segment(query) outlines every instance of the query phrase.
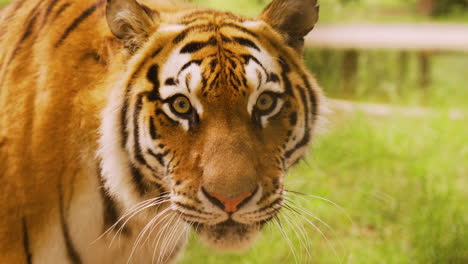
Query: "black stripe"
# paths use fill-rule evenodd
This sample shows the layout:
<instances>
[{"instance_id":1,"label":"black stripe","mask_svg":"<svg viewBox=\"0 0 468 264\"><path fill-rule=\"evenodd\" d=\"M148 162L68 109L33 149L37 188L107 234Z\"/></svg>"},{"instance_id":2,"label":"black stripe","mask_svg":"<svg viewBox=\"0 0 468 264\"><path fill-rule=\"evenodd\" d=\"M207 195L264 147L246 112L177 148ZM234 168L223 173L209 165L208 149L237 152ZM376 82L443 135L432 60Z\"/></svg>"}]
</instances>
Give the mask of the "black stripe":
<instances>
[{"instance_id":1,"label":"black stripe","mask_svg":"<svg viewBox=\"0 0 468 264\"><path fill-rule=\"evenodd\" d=\"M24 41L32 34L34 25L35 25L38 14L36 13L35 13L28 24L24 33L20 41L17 46L20 46L22 43Z\"/></svg>"},{"instance_id":2,"label":"black stripe","mask_svg":"<svg viewBox=\"0 0 468 264\"><path fill-rule=\"evenodd\" d=\"M277 75L274 73L270 73L268 76L267 82L271 82L278 83L280 82L278 75Z\"/></svg>"},{"instance_id":3,"label":"black stripe","mask_svg":"<svg viewBox=\"0 0 468 264\"><path fill-rule=\"evenodd\" d=\"M125 150L127 140L128 140L127 121L128 103L127 99L128 100L127 96L125 96L123 104L121 111L121 140L122 146Z\"/></svg>"},{"instance_id":4,"label":"black stripe","mask_svg":"<svg viewBox=\"0 0 468 264\"><path fill-rule=\"evenodd\" d=\"M170 86L175 86L176 84L174 78L168 78L167 80L166 78L165 85Z\"/></svg>"},{"instance_id":5,"label":"black stripe","mask_svg":"<svg viewBox=\"0 0 468 264\"><path fill-rule=\"evenodd\" d=\"M23 45L23 43L33 32L33 28L36 23L37 18L38 14L36 13L34 13L34 14L31 19L30 19L22 36L16 45L15 50L14 50L10 59L8 63L8 65L13 61L22 45Z\"/></svg>"},{"instance_id":6,"label":"black stripe","mask_svg":"<svg viewBox=\"0 0 468 264\"><path fill-rule=\"evenodd\" d=\"M179 122L174 120L166 114L166 112L160 109L157 109L155 113L157 115L163 115L168 121L172 123L172 125L176 126L179 125Z\"/></svg>"},{"instance_id":7,"label":"black stripe","mask_svg":"<svg viewBox=\"0 0 468 264\"><path fill-rule=\"evenodd\" d=\"M151 66L147 73L147 78L153 85L153 89L148 94L148 100L153 102L154 101L159 100L160 98L159 90L160 86L159 78L158 73L159 75L159 69L158 65L155 64Z\"/></svg>"},{"instance_id":8,"label":"black stripe","mask_svg":"<svg viewBox=\"0 0 468 264\"><path fill-rule=\"evenodd\" d=\"M248 60L252 60L260 66L264 72L265 75L268 76L269 76L269 74L265 67L263 65L257 58L253 56L248 54L245 54L240 56L245 60L245 64L246 64L250 61Z\"/></svg>"},{"instance_id":9,"label":"black stripe","mask_svg":"<svg viewBox=\"0 0 468 264\"><path fill-rule=\"evenodd\" d=\"M133 123L134 129L133 133L134 143L134 156L136 160L144 165L145 165L151 169L152 169L148 164L144 158L142 154L141 146L139 140L139 132L140 134L139 127L139 123L138 121L142 107L144 95L140 94L137 99L135 106L133 118Z\"/></svg>"},{"instance_id":10,"label":"black stripe","mask_svg":"<svg viewBox=\"0 0 468 264\"><path fill-rule=\"evenodd\" d=\"M67 28L55 45L57 49L63 42L82 22L96 11L96 9L104 4L104 1L99 1L84 11L83 10L82 14L75 19L70 26L67 27Z\"/></svg>"},{"instance_id":11,"label":"black stripe","mask_svg":"<svg viewBox=\"0 0 468 264\"><path fill-rule=\"evenodd\" d=\"M198 30L203 31L212 31L216 29L216 26L211 24L206 24L202 25L199 25L190 27L185 29L180 33L173 39L173 44L177 44L179 43L186 38L187 35L192 31Z\"/></svg>"},{"instance_id":12,"label":"black stripe","mask_svg":"<svg viewBox=\"0 0 468 264\"><path fill-rule=\"evenodd\" d=\"M240 31L248 34L252 36L253 37L257 38L258 36L257 34L251 31L246 28L233 23L224 23L218 26L221 27L229 27L234 28Z\"/></svg>"},{"instance_id":13,"label":"black stripe","mask_svg":"<svg viewBox=\"0 0 468 264\"><path fill-rule=\"evenodd\" d=\"M138 120L142 109L143 99L146 95L146 93L142 93L138 95L137 101L135 105L133 120L134 129L133 133L134 143L134 156L137 162L141 163L143 165L153 172L153 173L156 172L155 168L149 165L142 153L141 145L139 139L139 132L140 134L139 124Z\"/></svg>"},{"instance_id":14,"label":"black stripe","mask_svg":"<svg viewBox=\"0 0 468 264\"><path fill-rule=\"evenodd\" d=\"M233 37L233 40L237 43L241 45L253 48L257 50L258 51L260 51L260 48L252 41L248 39L240 37Z\"/></svg>"},{"instance_id":15,"label":"black stripe","mask_svg":"<svg viewBox=\"0 0 468 264\"><path fill-rule=\"evenodd\" d=\"M43 16L42 21L40 28L41 29L45 26L48 20L53 9L59 1L60 0L51 0L48 5L46 10Z\"/></svg>"},{"instance_id":16,"label":"black stripe","mask_svg":"<svg viewBox=\"0 0 468 264\"><path fill-rule=\"evenodd\" d=\"M281 76L284 83L285 93L286 94L293 96L292 87L292 85L288 77L288 73L290 72L290 68L288 64L285 62L283 58L280 58L279 62L282 69L282 71Z\"/></svg>"},{"instance_id":17,"label":"black stripe","mask_svg":"<svg viewBox=\"0 0 468 264\"><path fill-rule=\"evenodd\" d=\"M154 122L154 118L155 117L151 116L149 122L149 128L150 132L149 130L152 139L155 140L159 139L160 137L161 136L157 134L156 127L154 123L155 121Z\"/></svg>"},{"instance_id":18,"label":"black stripe","mask_svg":"<svg viewBox=\"0 0 468 264\"><path fill-rule=\"evenodd\" d=\"M292 112L289 116L289 122L291 126L295 126L297 123L297 114L296 112Z\"/></svg>"},{"instance_id":19,"label":"black stripe","mask_svg":"<svg viewBox=\"0 0 468 264\"><path fill-rule=\"evenodd\" d=\"M31 264L32 262L32 254L30 250L30 246L29 235L27 226L26 219L24 216L22 219L23 237L23 245L24 251L26 258L27 264Z\"/></svg>"},{"instance_id":20,"label":"black stripe","mask_svg":"<svg viewBox=\"0 0 468 264\"><path fill-rule=\"evenodd\" d=\"M213 46L217 45L217 41L215 37L211 37L209 40L202 42L204 41L196 42L198 41L191 42L187 44L181 49L180 53L193 53L198 51L208 46Z\"/></svg>"},{"instance_id":21,"label":"black stripe","mask_svg":"<svg viewBox=\"0 0 468 264\"><path fill-rule=\"evenodd\" d=\"M304 106L304 118L305 122L304 134L301 140L291 149L284 154L287 159L291 157L294 152L298 149L304 146L309 142L310 138L310 133L309 114L308 99L304 88L298 85L296 86L300 94L300 96Z\"/></svg>"},{"instance_id":22,"label":"black stripe","mask_svg":"<svg viewBox=\"0 0 468 264\"><path fill-rule=\"evenodd\" d=\"M80 255L78 253L74 247L73 244L72 240L69 233L68 222L67 224L64 210L64 202L62 186L60 183L59 188L59 199L60 221L62 230L62 234L64 239L67 253L69 260L74 264L81 264L82 262Z\"/></svg>"},{"instance_id":23,"label":"black stripe","mask_svg":"<svg viewBox=\"0 0 468 264\"><path fill-rule=\"evenodd\" d=\"M181 69L179 71L177 75L178 77L181 73L181 72L188 68L191 64L195 63L195 64L199 65L201 64L201 60L194 60L190 61L183 65Z\"/></svg>"},{"instance_id":24,"label":"black stripe","mask_svg":"<svg viewBox=\"0 0 468 264\"><path fill-rule=\"evenodd\" d=\"M139 141L139 134L140 132L138 120L142 107L143 99L145 96L150 100L159 100L159 86L158 69L158 65L152 65L147 73L147 77L154 85L152 92L145 92L138 94L137 99L135 106L133 121L134 121L134 156L137 161L146 167L154 173L156 170L147 162L142 153L141 145ZM153 140L159 139L161 136L157 135L156 128L154 122L154 117L151 116L149 120L149 129L150 135ZM164 166L163 162L159 162Z\"/></svg>"},{"instance_id":25,"label":"black stripe","mask_svg":"<svg viewBox=\"0 0 468 264\"><path fill-rule=\"evenodd\" d=\"M184 16L183 16L182 20L183 24L186 20L193 18L197 16L212 15L216 14L216 11L208 9L203 9L205 10L197 10L190 13Z\"/></svg>"},{"instance_id":26,"label":"black stripe","mask_svg":"<svg viewBox=\"0 0 468 264\"><path fill-rule=\"evenodd\" d=\"M253 212L256 213L261 213L261 212L273 207L274 206L281 203L283 200L283 198L281 197L279 197L269 204L260 208ZM259 204L266 200L266 199L270 197L269 195L265 195L256 203Z\"/></svg>"},{"instance_id":27,"label":"black stripe","mask_svg":"<svg viewBox=\"0 0 468 264\"><path fill-rule=\"evenodd\" d=\"M286 152L285 157L287 158L291 157L294 152L298 149L304 146L309 142L311 137L310 133L311 127L310 129L309 114L309 108L308 103L312 108L312 118L315 122L318 113L317 98L309 83L305 74L303 73L302 78L306 88L297 85L297 89L299 90L301 96L301 100L303 101L305 112L305 132L303 138L290 150Z\"/></svg>"},{"instance_id":28,"label":"black stripe","mask_svg":"<svg viewBox=\"0 0 468 264\"><path fill-rule=\"evenodd\" d=\"M139 127L139 123L138 121L142 107L143 102L143 98L145 95L145 93L141 93L143 94L138 95L137 101L135 107L133 119L134 131L133 130L134 146L134 156L137 162L141 163L143 165L155 173L155 169L151 166L149 164L144 157L142 153L141 145L139 139L139 135L140 131Z\"/></svg>"},{"instance_id":29,"label":"black stripe","mask_svg":"<svg viewBox=\"0 0 468 264\"><path fill-rule=\"evenodd\" d=\"M148 154L150 154L152 156L163 166L165 165L164 158L168 153L169 155L169 151L166 151L162 153L158 154L154 153L151 149L148 149Z\"/></svg>"},{"instance_id":30,"label":"black stripe","mask_svg":"<svg viewBox=\"0 0 468 264\"><path fill-rule=\"evenodd\" d=\"M114 200L106 190L102 173L101 167L99 165L98 170L98 175L100 183L100 191L103 203L103 219L104 221L103 232L105 232L114 225L118 221L120 214L119 214L116 202ZM130 233L128 225L123 226L118 226L118 229L122 228L122 233L126 235Z\"/></svg>"},{"instance_id":31,"label":"black stripe","mask_svg":"<svg viewBox=\"0 0 468 264\"><path fill-rule=\"evenodd\" d=\"M180 211L177 211L177 214L187 218L193 218L197 220L207 220L205 221L212 220L206 217L202 217L198 216L188 213ZM187 221L186 220L182 218L183 221Z\"/></svg>"},{"instance_id":32,"label":"black stripe","mask_svg":"<svg viewBox=\"0 0 468 264\"><path fill-rule=\"evenodd\" d=\"M225 204L223 203L219 200L213 196L207 191L206 191L204 187L201 187L201 190L205 197L214 205L222 209L223 211L225 208Z\"/></svg>"},{"instance_id":33,"label":"black stripe","mask_svg":"<svg viewBox=\"0 0 468 264\"><path fill-rule=\"evenodd\" d=\"M46 11L44 17L45 15L45 19L43 20L47 20L47 16L48 17L55 6L60 0L52 0L49 4Z\"/></svg>"},{"instance_id":34,"label":"black stripe","mask_svg":"<svg viewBox=\"0 0 468 264\"><path fill-rule=\"evenodd\" d=\"M60 6L55 15L55 17L61 16L59 15L64 12L67 8L71 6L71 3L67 3L63 4L62 6Z\"/></svg>"},{"instance_id":35,"label":"black stripe","mask_svg":"<svg viewBox=\"0 0 468 264\"><path fill-rule=\"evenodd\" d=\"M127 87L125 91L124 100L121 110L121 140L122 148L124 148L125 149L128 138L127 123L128 102L129 98L129 94L134 80L138 75L141 71L144 65L145 65L145 61L142 61L136 69L136 70L132 75L127 84Z\"/></svg>"},{"instance_id":36,"label":"black stripe","mask_svg":"<svg viewBox=\"0 0 468 264\"><path fill-rule=\"evenodd\" d=\"M195 23L196 22L207 22L205 21L211 17L208 16L198 16L200 17L196 17L189 20L184 20L180 23L187 26L189 26L191 24Z\"/></svg>"},{"instance_id":37,"label":"black stripe","mask_svg":"<svg viewBox=\"0 0 468 264\"><path fill-rule=\"evenodd\" d=\"M312 107L312 113L314 121L316 120L318 114L318 110L317 97L311 86L309 81L308 81L306 76L304 73L302 76L302 79L306 87L309 94L309 101Z\"/></svg>"},{"instance_id":38,"label":"black stripe","mask_svg":"<svg viewBox=\"0 0 468 264\"><path fill-rule=\"evenodd\" d=\"M147 189L143 181L144 179L144 177L138 169L132 163L131 171L132 177L137 189L137 191L141 194L139 195L144 195L147 191Z\"/></svg>"},{"instance_id":39,"label":"black stripe","mask_svg":"<svg viewBox=\"0 0 468 264\"><path fill-rule=\"evenodd\" d=\"M215 72L216 68L218 64L218 58L217 60L216 58L212 60L209 65L210 65L210 71L211 73Z\"/></svg>"},{"instance_id":40,"label":"black stripe","mask_svg":"<svg viewBox=\"0 0 468 264\"><path fill-rule=\"evenodd\" d=\"M32 10L31 13L31 18L26 26L26 28L22 36L16 44L15 48L12 53L10 58L9 59L7 64L6 69L2 77L0 85L1 83L2 85L9 71L10 67L10 65L13 61L18 53L18 52L23 45L25 43L22 43L32 35L34 26L35 26L38 15L38 7L41 2L40 0ZM22 4L17 5L21 7Z\"/></svg>"},{"instance_id":41,"label":"black stripe","mask_svg":"<svg viewBox=\"0 0 468 264\"><path fill-rule=\"evenodd\" d=\"M203 211L193 206L181 203L182 202L174 202L175 205L179 206L179 207L187 210L196 212L202 214L206 214L204 215L208 214Z\"/></svg>"}]
</instances>

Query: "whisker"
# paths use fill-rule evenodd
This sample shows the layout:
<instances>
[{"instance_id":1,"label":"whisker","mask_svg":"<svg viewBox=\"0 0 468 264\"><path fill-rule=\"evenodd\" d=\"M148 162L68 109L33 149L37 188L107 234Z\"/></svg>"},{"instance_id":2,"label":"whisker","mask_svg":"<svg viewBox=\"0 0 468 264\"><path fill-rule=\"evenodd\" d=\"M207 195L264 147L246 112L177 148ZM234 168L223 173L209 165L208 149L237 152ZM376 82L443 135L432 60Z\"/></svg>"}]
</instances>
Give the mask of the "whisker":
<instances>
[{"instance_id":1,"label":"whisker","mask_svg":"<svg viewBox=\"0 0 468 264\"><path fill-rule=\"evenodd\" d=\"M179 217L178 216L177 221L179 221L179 224L182 225L183 230L180 233L179 231L179 236L173 238L176 238L171 249L171 250L167 256L169 258L171 257L174 251L177 247L178 246L177 244L180 239L185 235L188 234L191 224L187 224L185 223L186 222L180 221L180 214ZM163 259L163 261L168 261L171 259Z\"/></svg>"},{"instance_id":2,"label":"whisker","mask_svg":"<svg viewBox=\"0 0 468 264\"><path fill-rule=\"evenodd\" d=\"M141 243L141 241L146 233L151 227L152 229L158 225L155 225L155 224L161 214L162 215L169 210L166 207L164 210L160 212L148 222L139 234L135 240L135 241L132 247L131 253L128 259L127 263L130 263L130 261L132 257L139 245L140 243L143 247L144 243L145 242ZM150 232L145 240L146 242L147 240L151 234Z\"/></svg>"},{"instance_id":3,"label":"whisker","mask_svg":"<svg viewBox=\"0 0 468 264\"><path fill-rule=\"evenodd\" d=\"M289 200L287 201L293 203L288 206L295 206L295 208L303 212L309 216L313 218L318 221L326 227L327 227L328 230L332 232L333 236L338 238L339 236L335 230L328 224L317 216L312 213L305 208L297 204L293 201L291 200ZM344 252L346 252L347 251L341 240L338 240L339 245L343 251Z\"/></svg>"},{"instance_id":4,"label":"whisker","mask_svg":"<svg viewBox=\"0 0 468 264\"><path fill-rule=\"evenodd\" d=\"M140 212L152 206L153 201L147 201L144 203L140 204L133 209L134 208L132 208L125 213L122 217L117 220L115 224L110 227L106 233L109 232L115 228L120 224L120 225L113 237L109 245L109 247L111 247L113 243L113 242L117 235L122 232L123 229L130 219ZM124 220L126 220L122 223L120 222ZM128 219L124 219L128 217Z\"/></svg>"},{"instance_id":5,"label":"whisker","mask_svg":"<svg viewBox=\"0 0 468 264\"><path fill-rule=\"evenodd\" d=\"M95 240L90 244L93 244L95 243L107 234L119 224L127 215L131 214L134 210L138 210L139 207L142 207L152 202L154 202L152 201L160 198L158 197L159 198L154 198L147 200L141 202L137 204L131 208L126 211L119 219L102 234Z\"/></svg>"},{"instance_id":6,"label":"whisker","mask_svg":"<svg viewBox=\"0 0 468 264\"><path fill-rule=\"evenodd\" d=\"M286 190L285 190L286 192L291 194L304 200L309 201L302 196L304 196L318 199L324 201L325 201L333 205L338 209L347 217L350 222L354 224L354 222L345 209L334 202L330 200L323 197L318 196L314 195L301 193L296 191Z\"/></svg>"},{"instance_id":7,"label":"whisker","mask_svg":"<svg viewBox=\"0 0 468 264\"><path fill-rule=\"evenodd\" d=\"M166 256L165 254L161 254L162 252L166 253L166 250L163 250L168 247L175 237L179 226L178 219L179 216L175 213L173 218L172 216L169 222L170 226L170 231L169 231L167 236L163 237L162 236L161 242L160 253L158 257L157 263L163 263L164 259Z\"/></svg>"},{"instance_id":8,"label":"whisker","mask_svg":"<svg viewBox=\"0 0 468 264\"><path fill-rule=\"evenodd\" d=\"M297 212L297 210L299 210L314 218L314 219L318 221L322 224L326 226L337 238L338 236L335 230L328 224L317 216L312 213L305 208L298 204L294 201L290 199L286 198L286 201L292 203L287 205L290 206L288 207L298 209L294 211ZM300 214L302 213L297 213Z\"/></svg>"},{"instance_id":9,"label":"whisker","mask_svg":"<svg viewBox=\"0 0 468 264\"><path fill-rule=\"evenodd\" d=\"M167 221L159 231L158 234L154 237L153 242L153 248L154 246L153 252L152 259L151 263L153 263L155 259L156 250L160 249L159 248L159 244L161 241L161 239L165 239L161 236L164 234L166 234L166 230L171 227L171 225L173 218L177 215L175 214L171 214L171 217L168 222ZM170 208L173 209L173 205L171 205ZM170 228L169 230L171 230Z\"/></svg>"},{"instance_id":10,"label":"whisker","mask_svg":"<svg viewBox=\"0 0 468 264\"><path fill-rule=\"evenodd\" d=\"M301 232L301 229L297 223L297 221L293 221L289 215L284 213L285 214L282 214L283 219L287 222L290 227L292 232L299 240L299 241L301 245L304 241L304 233L306 232ZM302 258L302 254L300 254L299 257L299 263L304 263Z\"/></svg>"},{"instance_id":11,"label":"whisker","mask_svg":"<svg viewBox=\"0 0 468 264\"><path fill-rule=\"evenodd\" d=\"M158 217L160 217L169 211L173 210L172 209L170 206L164 209L164 210L160 212L153 218L154 222L160 218ZM143 243L144 244L146 244L149 240L149 239L154 231L158 225L156 224L154 224L151 229L147 237ZM167 217L172 215L174 214L168 214L162 218L159 222L164 222Z\"/></svg>"},{"instance_id":12,"label":"whisker","mask_svg":"<svg viewBox=\"0 0 468 264\"><path fill-rule=\"evenodd\" d=\"M312 221L300 214L295 214L298 216L300 216L316 230L326 241L327 245L331 248L334 253L335 257L339 260L339 263L342 263L342 261L337 252L335 247L331 244L331 242L328 238L319 227L312 222Z\"/></svg>"},{"instance_id":13,"label":"whisker","mask_svg":"<svg viewBox=\"0 0 468 264\"><path fill-rule=\"evenodd\" d=\"M122 233L123 229L128 222L135 216L139 213L148 208L159 205L168 201L169 200L161 200L163 201L159 201L152 203L150 203L142 207L136 211L131 215L128 218L120 227L117 231L116 233L113 237L110 243L109 247L111 247L113 242L117 235L119 235Z\"/></svg>"},{"instance_id":14,"label":"whisker","mask_svg":"<svg viewBox=\"0 0 468 264\"><path fill-rule=\"evenodd\" d=\"M290 249L292 254L293 254L294 262L297 263L297 258L296 254L294 250L294 248L291 241L284 231L279 218L276 214L274 217L274 219L276 222L279 230L281 234L286 241Z\"/></svg>"},{"instance_id":15,"label":"whisker","mask_svg":"<svg viewBox=\"0 0 468 264\"><path fill-rule=\"evenodd\" d=\"M312 255L310 251L311 246L312 248L311 242L308 236L304 235L307 233L303 224L302 221L294 221L293 223L297 226L300 231L301 235L305 241L306 246L305 244L306 251L310 259L312 259ZM297 220L297 216L295 215L296 214L301 214L298 212L293 208L287 204L284 204L284 208L295 213L295 214L292 215L296 217ZM285 216L287 215L285 214L284 214ZM300 227L299 225L300 222Z\"/></svg>"}]
</instances>

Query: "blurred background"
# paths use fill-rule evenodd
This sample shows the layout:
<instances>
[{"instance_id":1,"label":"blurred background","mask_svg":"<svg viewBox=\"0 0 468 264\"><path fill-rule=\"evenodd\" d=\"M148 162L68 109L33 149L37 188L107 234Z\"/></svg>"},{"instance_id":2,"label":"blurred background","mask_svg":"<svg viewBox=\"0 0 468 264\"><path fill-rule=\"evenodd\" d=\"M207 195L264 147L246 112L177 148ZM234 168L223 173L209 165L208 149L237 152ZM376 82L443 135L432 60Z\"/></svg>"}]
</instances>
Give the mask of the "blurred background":
<instances>
[{"instance_id":1,"label":"blurred background","mask_svg":"<svg viewBox=\"0 0 468 264\"><path fill-rule=\"evenodd\" d=\"M181 263L409 263L439 263L468 264L468 4L468 0L321 0L320 22L307 39L304 57L306 64L319 81L329 100L330 113L326 114L328 121L317 135L309 156L287 175L287 205L280 217L280 223L271 222L254 248L240 254L219 254L201 245L194 235ZM257 16L270 0L194 0L189 2L202 6L226 10L249 16Z\"/></svg>"}]
</instances>

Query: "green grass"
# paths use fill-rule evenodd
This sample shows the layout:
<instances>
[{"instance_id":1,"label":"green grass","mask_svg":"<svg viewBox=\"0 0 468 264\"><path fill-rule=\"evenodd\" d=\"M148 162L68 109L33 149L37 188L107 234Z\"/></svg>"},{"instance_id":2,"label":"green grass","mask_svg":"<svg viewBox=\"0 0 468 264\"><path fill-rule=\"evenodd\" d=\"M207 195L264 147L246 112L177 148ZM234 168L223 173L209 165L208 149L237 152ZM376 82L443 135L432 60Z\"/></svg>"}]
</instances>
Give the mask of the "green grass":
<instances>
[{"instance_id":1,"label":"green grass","mask_svg":"<svg viewBox=\"0 0 468 264\"><path fill-rule=\"evenodd\" d=\"M10 2L12 1L9 0L0 0L0 7L1 7L5 5Z\"/></svg>"},{"instance_id":2,"label":"green grass","mask_svg":"<svg viewBox=\"0 0 468 264\"><path fill-rule=\"evenodd\" d=\"M341 210L326 202L312 198L305 200L292 196L295 201L330 225L331 229L309 217L325 234L329 243L308 223L298 218L294 220L306 229L307 243L296 235L297 228L283 220L283 224L288 230L288 235L293 241L297 259L293 257L287 242L274 227L268 228L253 249L240 254L220 254L206 248L193 237L182 263L340 263L338 257L344 263L468 263L468 218L466 205L468 201L468 144L468 127L464 121L453 122L441 117L419 120L396 117L377 120L359 116L344 116L337 120L333 120L333 125L326 134L317 137L312 156L292 171L287 177L288 189L325 197L341 205L351 218L352 223ZM293 214L285 211L290 219L294 219ZM336 249L338 258L333 254ZM306 253L309 248L310 256Z\"/></svg>"}]
</instances>

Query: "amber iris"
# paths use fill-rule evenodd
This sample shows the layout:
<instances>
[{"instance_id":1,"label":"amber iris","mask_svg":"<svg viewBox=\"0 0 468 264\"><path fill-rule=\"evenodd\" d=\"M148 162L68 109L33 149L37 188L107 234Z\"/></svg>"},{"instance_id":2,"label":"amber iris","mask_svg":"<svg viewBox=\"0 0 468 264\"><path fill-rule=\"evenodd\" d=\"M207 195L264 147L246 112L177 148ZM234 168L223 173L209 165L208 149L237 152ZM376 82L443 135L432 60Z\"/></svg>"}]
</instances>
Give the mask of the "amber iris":
<instances>
[{"instance_id":1,"label":"amber iris","mask_svg":"<svg viewBox=\"0 0 468 264\"><path fill-rule=\"evenodd\" d=\"M191 103L190 102L188 98L184 96L179 96L173 101L172 106L172 107L176 113L181 114L185 114L189 113L192 109Z\"/></svg>"},{"instance_id":2,"label":"amber iris","mask_svg":"<svg viewBox=\"0 0 468 264\"><path fill-rule=\"evenodd\" d=\"M256 105L256 108L261 111L270 111L272 107L273 107L275 102L275 99L271 94L265 93L258 97Z\"/></svg>"}]
</instances>

